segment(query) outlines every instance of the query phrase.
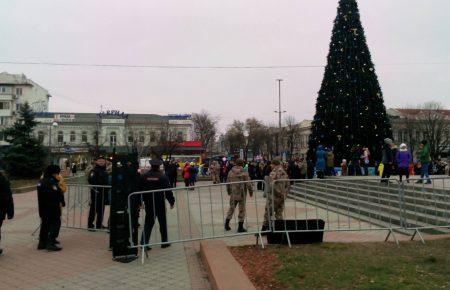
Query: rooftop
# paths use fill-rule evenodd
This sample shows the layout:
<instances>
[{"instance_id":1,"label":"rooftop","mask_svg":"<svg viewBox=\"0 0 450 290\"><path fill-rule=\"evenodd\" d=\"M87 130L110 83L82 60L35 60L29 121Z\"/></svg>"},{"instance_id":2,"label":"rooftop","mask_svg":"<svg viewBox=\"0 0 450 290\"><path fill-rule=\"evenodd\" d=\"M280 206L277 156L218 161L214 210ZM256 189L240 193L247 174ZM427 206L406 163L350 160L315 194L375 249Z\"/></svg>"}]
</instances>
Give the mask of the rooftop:
<instances>
[{"instance_id":1,"label":"rooftop","mask_svg":"<svg viewBox=\"0 0 450 290\"><path fill-rule=\"evenodd\" d=\"M403 114L412 115L416 115L422 112L431 111L427 109L417 109L399 108L395 108L395 110ZM450 110L436 110L436 111L445 115L450 115Z\"/></svg>"},{"instance_id":2,"label":"rooftop","mask_svg":"<svg viewBox=\"0 0 450 290\"><path fill-rule=\"evenodd\" d=\"M0 75L0 84L5 85L32 85L32 84L28 78L23 74L10 74L6 72L1 72Z\"/></svg>"}]
</instances>

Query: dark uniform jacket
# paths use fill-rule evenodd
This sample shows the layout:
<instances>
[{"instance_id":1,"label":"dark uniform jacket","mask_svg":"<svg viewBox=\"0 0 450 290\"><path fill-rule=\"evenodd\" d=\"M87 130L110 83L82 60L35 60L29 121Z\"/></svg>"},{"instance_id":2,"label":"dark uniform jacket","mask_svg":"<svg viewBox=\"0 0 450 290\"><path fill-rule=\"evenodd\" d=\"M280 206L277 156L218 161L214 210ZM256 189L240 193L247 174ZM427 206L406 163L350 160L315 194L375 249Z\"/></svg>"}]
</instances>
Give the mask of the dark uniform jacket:
<instances>
[{"instance_id":1,"label":"dark uniform jacket","mask_svg":"<svg viewBox=\"0 0 450 290\"><path fill-rule=\"evenodd\" d=\"M100 185L105 186L103 185L108 185L108 174L106 170L106 167L103 167L96 165L91 171L89 174L88 182L92 185Z\"/></svg>"},{"instance_id":2,"label":"dark uniform jacket","mask_svg":"<svg viewBox=\"0 0 450 290\"><path fill-rule=\"evenodd\" d=\"M0 220L4 220L7 215L9 219L12 219L14 215L14 207L12 194L10 186L10 182L8 180L4 175L0 173Z\"/></svg>"},{"instance_id":3,"label":"dark uniform jacket","mask_svg":"<svg viewBox=\"0 0 450 290\"><path fill-rule=\"evenodd\" d=\"M106 170L106 166L100 166L96 165L91 171L88 178L88 183L92 185L106 186L108 185L109 177L108 173ZM98 202L102 202L104 204L108 204L108 194L105 194L109 191L103 187L92 187L91 190L91 194L94 194L93 195L97 193L96 197L98 201Z\"/></svg>"},{"instance_id":4,"label":"dark uniform jacket","mask_svg":"<svg viewBox=\"0 0 450 290\"><path fill-rule=\"evenodd\" d=\"M169 180L167 176L159 171L155 171L151 170L141 176L139 188L142 191L148 191L162 189L169 189L171 188ZM163 191L152 193L143 194L144 201L152 203L154 199L155 203L160 205L164 203L164 199L165 197L171 206L175 204L175 199L172 190Z\"/></svg>"},{"instance_id":5,"label":"dark uniform jacket","mask_svg":"<svg viewBox=\"0 0 450 290\"><path fill-rule=\"evenodd\" d=\"M61 214L61 209L60 205L63 200L63 195L61 190L58 185L58 181L53 177L43 177L39 182L37 186L39 212L40 218L46 218L53 219L60 218Z\"/></svg>"}]
</instances>

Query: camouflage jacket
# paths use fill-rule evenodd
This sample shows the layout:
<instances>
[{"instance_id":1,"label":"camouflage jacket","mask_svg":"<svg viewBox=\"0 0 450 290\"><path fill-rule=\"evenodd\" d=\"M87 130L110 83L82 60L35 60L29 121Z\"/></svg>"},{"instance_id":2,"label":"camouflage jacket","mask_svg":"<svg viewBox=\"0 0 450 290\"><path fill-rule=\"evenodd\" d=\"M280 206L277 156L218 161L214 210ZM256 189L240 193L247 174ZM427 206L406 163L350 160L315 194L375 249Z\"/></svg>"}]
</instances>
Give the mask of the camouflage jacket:
<instances>
[{"instance_id":1,"label":"camouflage jacket","mask_svg":"<svg viewBox=\"0 0 450 290\"><path fill-rule=\"evenodd\" d=\"M209 168L209 169L212 174L216 174L219 173L220 169L220 167L218 163L216 162L212 162Z\"/></svg>"},{"instance_id":2,"label":"camouflage jacket","mask_svg":"<svg viewBox=\"0 0 450 290\"><path fill-rule=\"evenodd\" d=\"M244 200L247 192L248 191L251 197L253 194L253 187L251 181L246 183L234 184L227 184L227 191L229 196L230 194L230 199L239 201ZM229 171L227 182L242 182L251 180L248 173L244 171L243 166L235 166Z\"/></svg>"},{"instance_id":3,"label":"camouflage jacket","mask_svg":"<svg viewBox=\"0 0 450 290\"><path fill-rule=\"evenodd\" d=\"M272 195L272 190L273 188L273 193L275 197L284 197L284 199L289 192L290 188L290 182L288 181L280 181L273 183L274 181L278 180L289 179L289 177L285 170L284 170L282 165L279 165L274 168L270 174L268 180L268 186L269 190L268 194Z\"/></svg>"}]
</instances>

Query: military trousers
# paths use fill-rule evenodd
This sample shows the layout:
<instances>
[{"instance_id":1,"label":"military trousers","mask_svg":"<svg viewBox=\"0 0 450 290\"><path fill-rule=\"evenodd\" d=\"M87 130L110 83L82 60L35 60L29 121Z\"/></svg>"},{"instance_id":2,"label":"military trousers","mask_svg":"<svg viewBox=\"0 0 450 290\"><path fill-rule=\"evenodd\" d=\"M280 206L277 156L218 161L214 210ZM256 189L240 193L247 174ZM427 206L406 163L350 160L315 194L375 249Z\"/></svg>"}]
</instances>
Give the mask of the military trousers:
<instances>
[{"instance_id":1,"label":"military trousers","mask_svg":"<svg viewBox=\"0 0 450 290\"><path fill-rule=\"evenodd\" d=\"M218 172L214 172L210 175L212 175L212 180L214 184L219 183L220 181L219 173Z\"/></svg>"},{"instance_id":2,"label":"military trousers","mask_svg":"<svg viewBox=\"0 0 450 290\"><path fill-rule=\"evenodd\" d=\"M142 233L141 240L141 244L149 244L151 233L157 217L161 236L161 242L168 242L167 228L165 202L159 203L158 202L154 203L149 201L145 201L145 212L146 212L144 229Z\"/></svg>"},{"instance_id":3,"label":"military trousers","mask_svg":"<svg viewBox=\"0 0 450 290\"><path fill-rule=\"evenodd\" d=\"M231 220L233 216L236 206L238 206L239 213L238 214L238 221L240 222L244 222L246 214L246 203L245 199L239 200L230 199L230 205L229 209L227 213L226 219L227 219Z\"/></svg>"},{"instance_id":4,"label":"military trousers","mask_svg":"<svg viewBox=\"0 0 450 290\"><path fill-rule=\"evenodd\" d=\"M272 197L272 193L268 193L268 197L267 195L265 210L264 219L263 225L268 226L270 221L274 215L275 219L276 220L282 220L283 218L284 206L284 200L285 200L284 196L276 195L276 194Z\"/></svg>"},{"instance_id":5,"label":"military trousers","mask_svg":"<svg viewBox=\"0 0 450 290\"><path fill-rule=\"evenodd\" d=\"M105 208L105 198L107 193L105 188L99 188L97 189L92 189L91 191L90 202L90 206L88 220L88 227L90 228L94 228L94 219L95 221L95 226L98 230L102 228L103 219Z\"/></svg>"}]
</instances>

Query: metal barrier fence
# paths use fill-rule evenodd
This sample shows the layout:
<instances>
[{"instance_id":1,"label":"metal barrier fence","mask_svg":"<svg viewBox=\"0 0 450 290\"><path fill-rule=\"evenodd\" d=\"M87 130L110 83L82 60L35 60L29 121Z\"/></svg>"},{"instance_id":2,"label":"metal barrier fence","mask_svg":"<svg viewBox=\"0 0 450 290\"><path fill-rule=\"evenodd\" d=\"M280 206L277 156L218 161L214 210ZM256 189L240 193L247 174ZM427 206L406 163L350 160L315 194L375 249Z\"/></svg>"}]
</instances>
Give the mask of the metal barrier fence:
<instances>
[{"instance_id":1,"label":"metal barrier fence","mask_svg":"<svg viewBox=\"0 0 450 290\"><path fill-rule=\"evenodd\" d=\"M417 234L423 243L425 242L420 232L426 232L434 234L450 234L450 177L431 177L429 185L425 180L415 177L407 181L403 181L400 193L402 200L402 214L403 224L405 229L414 231L411 239L412 241Z\"/></svg>"},{"instance_id":2,"label":"metal barrier fence","mask_svg":"<svg viewBox=\"0 0 450 290\"><path fill-rule=\"evenodd\" d=\"M65 194L65 201L66 205L63 209L62 214L62 227L80 229L87 229L93 231L107 231L109 218L110 191L111 186L90 185L80 184L67 184L67 190Z\"/></svg>"},{"instance_id":3,"label":"metal barrier fence","mask_svg":"<svg viewBox=\"0 0 450 290\"><path fill-rule=\"evenodd\" d=\"M274 232L285 233L289 246L290 242L289 233L302 232L359 231L382 230L388 231L386 241L391 234L397 244L399 243L393 231L404 233L413 230L412 240L417 233L424 244L423 236L419 232L429 230L442 233L450 233L449 212L450 178L433 178L431 185L423 184L419 187L414 180L399 182L393 179L390 181L371 178L333 178L331 179L318 179L276 180L270 185L271 199L271 210L275 217L271 217L271 227ZM311 228L307 225L299 228L298 223L294 222L294 228L288 225L287 220L302 220L315 219L317 224ZM289 188L285 197L280 194L283 188ZM324 229L320 229L319 220L325 221ZM282 221L280 227L280 222L276 222L277 219ZM438 183L442 186L437 188Z\"/></svg>"},{"instance_id":4,"label":"metal barrier fence","mask_svg":"<svg viewBox=\"0 0 450 290\"><path fill-rule=\"evenodd\" d=\"M131 247L140 247L143 251L149 247L160 245L162 246L173 243L247 235L256 235L263 246L261 235L267 231L261 231L266 202L262 191L257 191L257 183L266 183L262 180L247 181L174 188L163 190L144 191L132 193L128 198L130 233L130 241ZM253 189L253 198L246 193L244 200L245 218L239 218L239 204L233 195L229 195L227 189L238 188L245 191L251 185ZM240 219L247 232L237 232ZM224 225L228 214L231 230L226 231ZM171 202L172 194L175 201L174 205L171 209L167 208L167 201ZM159 230L154 228L150 231L158 218ZM232 203L235 208L234 212L228 211ZM167 237L164 229L164 223L167 223Z\"/></svg>"},{"instance_id":5,"label":"metal barrier fence","mask_svg":"<svg viewBox=\"0 0 450 290\"><path fill-rule=\"evenodd\" d=\"M128 198L128 216L130 227L130 245L134 248L140 248L146 253L145 248L153 246L207 239L255 235L264 248L262 235L269 232L284 233L290 246L289 233L300 232L387 231L386 241L391 235L397 244L396 232L419 237L424 244L422 232L433 233L450 233L450 177L431 177L431 184L420 183L421 179L414 178L400 182L395 179L383 180L376 178L348 178L277 180L269 184L262 180L216 184L137 192L132 193ZM109 215L109 206L110 186L100 186L77 184L68 184L68 189L65 195L66 205L62 214L62 227L105 231ZM243 223L248 232L237 232L239 225L239 205L232 200L235 210L230 216L230 231L224 230L224 225L230 205L230 199L227 188L238 187L242 188L249 185L253 187L253 197L246 195L245 204L246 214ZM315 218L316 224L311 227L306 223L301 227L296 221L293 228L288 226L288 220L309 220ZM287 196L277 200L277 189L281 184L286 190ZM169 192L172 192L175 202L173 209L168 209ZM264 215L267 210L269 226L263 230ZM161 224L165 216L167 227L167 239ZM158 219L158 225L151 233L150 226ZM258 191L257 183L261 183L266 190ZM92 228L89 219L96 225L95 221L98 216L97 228ZM324 227L320 229L319 220L324 220Z\"/></svg>"}]
</instances>

